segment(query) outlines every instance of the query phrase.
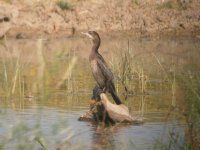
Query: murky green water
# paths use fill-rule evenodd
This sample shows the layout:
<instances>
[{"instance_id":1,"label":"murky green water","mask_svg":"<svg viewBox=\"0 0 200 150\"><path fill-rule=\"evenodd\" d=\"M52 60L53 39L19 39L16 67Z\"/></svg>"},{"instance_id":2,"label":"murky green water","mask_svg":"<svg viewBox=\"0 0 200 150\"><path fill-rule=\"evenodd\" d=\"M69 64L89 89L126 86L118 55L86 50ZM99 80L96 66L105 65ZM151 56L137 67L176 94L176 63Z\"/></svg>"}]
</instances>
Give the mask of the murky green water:
<instances>
[{"instance_id":1,"label":"murky green water","mask_svg":"<svg viewBox=\"0 0 200 150\"><path fill-rule=\"evenodd\" d=\"M143 117L145 121L143 125L116 126L103 130L88 122L82 122L78 121L79 116L88 111L92 88L94 87L95 83L90 70L88 60L91 44L88 40L82 37L74 37L58 39L14 40L1 41L0 48L1 53L0 58L0 128L0 143L3 148L8 149L41 149L43 144L49 149L108 149L159 149L168 145L173 136L177 138L177 143L173 145L175 149L179 149L184 141L185 135L184 120L180 109L176 109L169 111L171 107L176 108L177 105L181 105L181 93L180 89L176 84L175 76L177 70L189 62L192 63L198 63L199 59L196 54L196 48L200 45L198 40L190 38L140 39L136 39L132 37L114 37L104 35L102 39L102 45L99 52L104 56L114 72L116 86L119 94L129 108L133 116ZM123 63L125 57L124 53L128 48L128 64L132 64L125 67L126 77L123 78L120 67ZM123 83L128 87L129 93L125 94Z\"/></svg>"}]
</instances>

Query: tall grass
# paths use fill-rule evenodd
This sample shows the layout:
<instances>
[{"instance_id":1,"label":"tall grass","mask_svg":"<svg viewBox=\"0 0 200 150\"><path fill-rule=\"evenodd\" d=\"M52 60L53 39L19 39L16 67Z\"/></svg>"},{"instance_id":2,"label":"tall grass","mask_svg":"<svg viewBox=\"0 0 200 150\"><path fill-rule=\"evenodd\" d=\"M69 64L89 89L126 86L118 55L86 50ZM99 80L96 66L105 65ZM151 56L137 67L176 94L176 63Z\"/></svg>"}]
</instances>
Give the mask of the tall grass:
<instances>
[{"instance_id":1,"label":"tall grass","mask_svg":"<svg viewBox=\"0 0 200 150\"><path fill-rule=\"evenodd\" d=\"M5 49L2 49L1 54L1 63L2 69L0 73L1 77L0 86L0 92L5 96L7 100L14 98L32 98L40 96L46 96L50 95L52 90L57 90L58 88L65 89L68 94L73 92L77 89L76 82L74 79L73 72L75 65L77 62L77 58L74 52L73 53L66 48L62 50L51 51L54 53L50 54L46 53L50 50L45 48L47 48L45 44L46 40L41 39L36 40L32 51L28 55L24 48L14 50L10 49L10 46L6 46L6 41L1 43L5 45ZM50 56L53 59L49 59Z\"/></svg>"},{"instance_id":2,"label":"tall grass","mask_svg":"<svg viewBox=\"0 0 200 150\"><path fill-rule=\"evenodd\" d=\"M4 90L4 94L6 95L6 99L11 99L12 97L16 97L16 98L20 97L22 99L26 96L31 96L31 95L33 91L37 92L43 89L44 78L45 62L43 54L43 43L41 39L40 38L37 42L37 48L35 52L37 59L37 71L35 83L33 80L33 86L34 90L30 89L29 86L27 86L25 73L30 64L30 62L24 63L22 58L23 54L23 50L22 49L18 50L17 55L16 57L13 57L10 49L6 47L5 51L1 53L2 59L3 72L4 72L3 78L4 78L2 87ZM6 40L5 43L6 45Z\"/></svg>"},{"instance_id":3,"label":"tall grass","mask_svg":"<svg viewBox=\"0 0 200 150\"><path fill-rule=\"evenodd\" d=\"M64 85L65 85L69 88L67 89L71 91L73 90L72 86L70 89L70 86L69 86L72 79L71 77L72 75L72 71L74 67L75 63L76 65L77 58L76 57L72 57L71 61L69 63L65 73L64 73L62 78L60 82L59 81L56 87L59 88L63 86Z\"/></svg>"},{"instance_id":4,"label":"tall grass","mask_svg":"<svg viewBox=\"0 0 200 150\"><path fill-rule=\"evenodd\" d=\"M63 67L65 69L56 68L61 70L61 74L56 73L55 71L53 75L47 68L50 63L50 59L46 55L44 50L45 48L44 40L38 39L35 43L35 49L33 49L33 53L29 59L24 58L23 49L16 50L16 55L14 55L15 51L7 47L5 49L1 49L1 64L2 68L0 73L1 77L0 85L0 89L4 90L0 92L6 97L4 102L12 105L11 109L15 110L15 105L20 105L19 109L24 108L20 106L28 102L36 103L35 99L25 99L25 98L37 95L38 96L42 95L46 93L46 86L55 85L50 88L56 89L56 85L54 84L54 80L48 81L51 76L56 76L58 83L57 83L59 87L62 84L67 84L67 86L71 85L72 81L71 80L74 67L77 61L76 55L69 55L70 59L65 60ZM4 135L4 137L0 137L0 149L8 149L12 148L19 149L52 149L47 141L48 138L43 133L43 127L41 127L40 116L36 117L39 120L30 125L30 122L22 121L19 117L14 118L9 126L4 121L2 111L0 111L0 128L6 129L7 132ZM79 149L81 145L73 145L70 140L75 136L76 136L69 126L66 124L66 120L59 120L52 128L53 135L59 140L55 141L52 141L54 147L55 145L55 149ZM70 107L75 100L76 99L70 99L66 96L65 98L66 103L70 102ZM41 98L47 101L50 100L45 97ZM38 108L38 115L42 114ZM4 97L1 95L1 101ZM54 101L50 102L50 103L54 104ZM74 87L71 87L72 91ZM60 137L64 137L61 139Z\"/></svg>"},{"instance_id":5,"label":"tall grass","mask_svg":"<svg viewBox=\"0 0 200 150\"><path fill-rule=\"evenodd\" d=\"M149 54L145 53L138 55L135 50L128 45L127 49L123 50L122 49L122 53L115 57L117 61L113 60L113 66L115 77L117 77L119 84L123 85L123 88L126 94L130 95L131 92L134 96L141 93L144 94L148 93L149 88L157 84L156 82L147 83L152 80L156 80L157 77L161 80L162 88L166 87L170 94L171 92L171 103L168 114L166 114L166 119L175 111L179 110L180 114L184 113L187 126L187 130L185 133L185 143L182 145L176 145L177 140L179 137L179 135L171 137L170 143L162 146L166 149L173 149L174 146L180 148L180 149L191 150L195 149L196 150L200 148L200 92L200 71L199 73L200 65L196 62L192 61L184 60L184 63L179 63L183 61L179 61L175 62L176 59L171 59L171 61L162 63L166 56L158 54L154 52L150 52ZM191 51L196 51L193 57L200 58L200 47L195 47L196 50ZM140 108L142 115L144 111L145 98L142 98ZM178 59L182 60L181 55ZM177 97L181 94L181 98ZM150 67L151 71L148 71Z\"/></svg>"},{"instance_id":6,"label":"tall grass","mask_svg":"<svg viewBox=\"0 0 200 150\"><path fill-rule=\"evenodd\" d=\"M12 59L11 63L8 61L7 61L5 57L3 57L2 58L2 63L4 75L3 78L4 78L3 87L6 98L7 99L8 99L13 95L16 93L16 89L17 85L19 87L17 93L19 93L19 96L22 97L23 97L24 93L24 86L22 82L21 81L21 75L22 65L20 63L21 51L20 51L16 59ZM12 67L12 73L8 72L8 71L11 65ZM7 50L10 56L11 54L9 49L7 49ZM3 53L5 52L2 52L1 54L2 56L4 55ZM5 44L6 44L6 39L5 42L4 40Z\"/></svg>"},{"instance_id":7,"label":"tall grass","mask_svg":"<svg viewBox=\"0 0 200 150\"><path fill-rule=\"evenodd\" d=\"M186 120L188 126L187 137L187 141L189 149L199 149L200 147L200 125L199 127L200 121L200 83L199 64L195 64L197 65L191 65L185 66L181 72L180 71L181 74L178 79L179 81L179 85L182 89L185 97L184 99L185 107L185 112L184 112Z\"/></svg>"},{"instance_id":8,"label":"tall grass","mask_svg":"<svg viewBox=\"0 0 200 150\"><path fill-rule=\"evenodd\" d=\"M120 54L117 54L116 58L113 62L115 78L117 79L118 84L122 85L123 89L125 95L133 95L139 92L140 93L144 94L146 90L147 81L147 77L144 71L143 60L141 59L139 64L136 60L138 58L135 58L133 49L131 49L128 42L127 48L122 50Z\"/></svg>"},{"instance_id":9,"label":"tall grass","mask_svg":"<svg viewBox=\"0 0 200 150\"><path fill-rule=\"evenodd\" d=\"M172 91L175 90L172 86L172 85L174 78L170 77L167 69L162 64L160 60L164 58L164 56L157 56L154 52L148 53L136 53L136 50L130 47L128 42L127 48L120 51L121 53L116 55L114 60L113 61L113 68L115 76L116 79L118 84L122 85L123 90L125 95L129 96L134 95L143 94L149 94L147 90L153 87L156 88L160 86L159 83L162 84L168 88L173 88ZM173 66L169 66L171 70ZM159 82L155 81L159 79ZM168 81L166 82L164 84L164 81ZM175 83L174 81L174 85L175 87Z\"/></svg>"}]
</instances>

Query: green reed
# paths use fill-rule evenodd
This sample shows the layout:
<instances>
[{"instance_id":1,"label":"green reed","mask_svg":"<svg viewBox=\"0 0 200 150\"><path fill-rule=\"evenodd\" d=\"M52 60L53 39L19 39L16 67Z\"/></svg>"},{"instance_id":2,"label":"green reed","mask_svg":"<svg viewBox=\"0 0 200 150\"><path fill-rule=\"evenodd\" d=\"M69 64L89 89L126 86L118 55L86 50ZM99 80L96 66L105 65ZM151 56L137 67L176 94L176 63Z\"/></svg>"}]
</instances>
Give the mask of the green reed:
<instances>
[{"instance_id":1,"label":"green reed","mask_svg":"<svg viewBox=\"0 0 200 150\"><path fill-rule=\"evenodd\" d=\"M176 69L176 74L174 74L176 82L176 86L178 86L181 90L181 94L183 95L182 100L182 105L177 106L182 112L185 117L185 120L187 124L186 138L186 142L183 147L182 149L191 150L196 150L200 148L200 125L199 127L200 121L200 71L199 73L200 66L199 62L200 54L200 49L199 45L193 45L195 46L191 48L191 54L193 51L192 59L190 59L184 64L180 67Z\"/></svg>"},{"instance_id":2,"label":"green reed","mask_svg":"<svg viewBox=\"0 0 200 150\"><path fill-rule=\"evenodd\" d=\"M190 50L192 54L192 59L185 60L185 62L180 65L181 64L172 65L171 70L171 72L167 72L168 78L172 79L171 80L172 98L171 108L169 111L168 115L169 115L174 112L173 111L177 110L184 116L187 127L185 133L185 141L182 145L178 145L178 149L189 150L198 150L200 147L200 125L199 127L200 121L200 74L199 70L200 68L199 62L200 54L200 47L195 45L194 46L191 50ZM178 135L171 137L169 144L163 145L165 149L169 150L173 149L173 146L178 144L177 143ZM175 99L179 98L177 96L181 96L178 101Z\"/></svg>"},{"instance_id":3,"label":"green reed","mask_svg":"<svg viewBox=\"0 0 200 150\"><path fill-rule=\"evenodd\" d=\"M161 90L164 90L165 87L168 90L172 90L173 94L175 89L174 87L176 83L175 82L174 78L172 78L168 75L169 70L173 68L169 61L169 66L165 67L161 62L160 59L166 59L165 56L156 56L158 55L153 52L149 53L139 53L128 45L127 48L120 51L121 52L120 54L116 54L115 58L112 63L114 73L116 80L117 83L120 84L124 93L128 95L141 94L148 94L148 90L151 88L157 88L158 84L160 87L159 83L161 84ZM155 80L159 80L159 82L154 81ZM119 87L119 85L116 86Z\"/></svg>"},{"instance_id":4,"label":"green reed","mask_svg":"<svg viewBox=\"0 0 200 150\"><path fill-rule=\"evenodd\" d=\"M179 61L175 62L176 59L171 56L171 61L168 60L167 56L153 52L147 53L138 53L132 48L128 45L127 49L121 51L121 54L117 54L116 59L117 60L113 60L113 66L114 74L116 78L118 84L121 84L126 94L140 94L138 93L146 94L151 87L156 87L157 83L155 82L150 82L157 79L161 80L161 85L159 89L167 91L171 94L171 104L169 107L169 111L166 115L166 121L173 112L178 110L180 114L184 114L187 127L185 143L176 147L187 150L195 149L199 149L200 145L200 130L199 126L200 122L200 74L199 72L200 66L198 61L200 57L200 49L198 46L191 50L195 53L192 57L197 57L196 62L189 62L188 60L184 60L184 63L179 63L183 61ZM169 143L165 145L161 145L166 149L173 149L180 135L172 136ZM143 99L139 110L143 113L143 108L145 103ZM183 96L179 97L180 93ZM156 150L159 147L155 147ZM179 59L182 60L181 56Z\"/></svg>"},{"instance_id":5,"label":"green reed","mask_svg":"<svg viewBox=\"0 0 200 150\"><path fill-rule=\"evenodd\" d=\"M183 89L185 98L183 99L185 104L184 113L186 121L188 126L187 139L189 141L187 141L191 148L192 149L199 149L200 147L200 126L199 128L200 120L200 83L199 64L195 64L197 65L190 65L183 68L183 70L181 70L181 74L183 74L178 78L179 82L179 86Z\"/></svg>"},{"instance_id":6,"label":"green reed","mask_svg":"<svg viewBox=\"0 0 200 150\"><path fill-rule=\"evenodd\" d=\"M72 74L72 70L73 70L75 63L76 65L77 58L75 57L73 57L71 61L70 61L64 74L63 73L63 77L62 77L61 81L58 82L57 87L58 88L60 88L64 84L68 87L68 91L71 90L69 91L73 91L73 88L71 84L72 78L71 79Z\"/></svg>"},{"instance_id":7,"label":"green reed","mask_svg":"<svg viewBox=\"0 0 200 150\"><path fill-rule=\"evenodd\" d=\"M20 63L21 52L20 52L17 57L18 58L12 59L11 58L11 63L9 63L9 60L5 57L2 58L2 63L4 75L3 76L4 82L2 84L2 89L4 90L4 94L6 98L7 99L8 99L13 95L16 93L16 90L17 85L19 87L19 91L17 91L18 92L20 97L23 97L23 91L24 91L23 87L21 80L21 73L22 67ZM8 71L10 68L10 67L12 68L12 72L10 73L8 73ZM10 56L11 54L10 52L7 48L7 50L9 53ZM3 57L3 54L2 55Z\"/></svg>"}]
</instances>

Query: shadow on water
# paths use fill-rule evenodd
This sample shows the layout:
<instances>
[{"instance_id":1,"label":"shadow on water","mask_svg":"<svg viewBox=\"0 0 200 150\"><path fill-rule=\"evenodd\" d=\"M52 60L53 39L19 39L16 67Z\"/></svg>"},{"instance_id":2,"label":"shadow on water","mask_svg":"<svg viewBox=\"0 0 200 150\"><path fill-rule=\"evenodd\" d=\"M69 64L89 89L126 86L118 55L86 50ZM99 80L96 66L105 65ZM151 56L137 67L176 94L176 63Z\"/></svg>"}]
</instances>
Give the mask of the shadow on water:
<instances>
[{"instance_id":1,"label":"shadow on water","mask_svg":"<svg viewBox=\"0 0 200 150\"><path fill-rule=\"evenodd\" d=\"M105 129L87 122L78 122L78 117L89 109L89 101L92 89L95 83L91 73L88 61L88 57L91 45L88 40L81 37L76 37L56 39L18 40L8 39L0 42L0 67L0 124L0 147L7 149L67 149L122 149L167 149L181 149L185 141L185 133L186 125L182 113L185 109L181 102L184 96L183 89L178 87L176 78L179 69L189 62L199 62L199 57L196 55L195 46L199 45L198 40L190 38L139 39L135 39L132 37L112 37L103 35L100 52L105 58L114 72L116 88L120 96L129 108L132 115L144 118L145 122L143 125L119 125Z\"/></svg>"}]
</instances>

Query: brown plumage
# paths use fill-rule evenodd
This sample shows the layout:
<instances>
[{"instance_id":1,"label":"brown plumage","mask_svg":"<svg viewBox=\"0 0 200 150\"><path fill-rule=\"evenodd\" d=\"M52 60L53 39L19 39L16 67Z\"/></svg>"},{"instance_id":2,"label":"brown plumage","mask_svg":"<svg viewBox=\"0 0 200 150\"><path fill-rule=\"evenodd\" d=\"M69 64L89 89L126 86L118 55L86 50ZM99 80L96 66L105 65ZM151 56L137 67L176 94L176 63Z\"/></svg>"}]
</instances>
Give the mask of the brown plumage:
<instances>
[{"instance_id":1,"label":"brown plumage","mask_svg":"<svg viewBox=\"0 0 200 150\"><path fill-rule=\"evenodd\" d=\"M93 44L91 52L89 56L89 60L93 75L99 86L103 91L104 92L109 92L112 96L116 104L122 104L121 100L120 99L116 94L115 87L113 81L113 74L111 70L108 66L103 57L99 54L98 49L100 45L101 41L101 40L97 32L93 31L89 31L85 33L82 33L87 36L92 40Z\"/></svg>"}]
</instances>

